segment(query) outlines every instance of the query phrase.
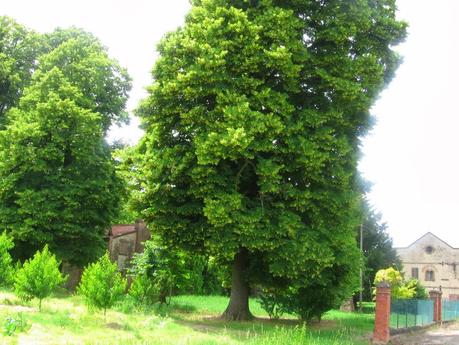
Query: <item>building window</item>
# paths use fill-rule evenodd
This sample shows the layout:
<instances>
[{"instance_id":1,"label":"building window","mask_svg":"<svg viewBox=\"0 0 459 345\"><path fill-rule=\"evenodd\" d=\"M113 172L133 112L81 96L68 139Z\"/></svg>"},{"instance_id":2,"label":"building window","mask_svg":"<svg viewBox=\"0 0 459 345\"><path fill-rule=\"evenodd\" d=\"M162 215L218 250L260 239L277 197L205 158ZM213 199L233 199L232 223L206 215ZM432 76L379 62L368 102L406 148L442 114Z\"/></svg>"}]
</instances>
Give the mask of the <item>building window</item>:
<instances>
[{"instance_id":1,"label":"building window","mask_svg":"<svg viewBox=\"0 0 459 345\"><path fill-rule=\"evenodd\" d=\"M425 280L428 281L435 281L434 271L430 270L427 270L425 273Z\"/></svg>"},{"instance_id":2,"label":"building window","mask_svg":"<svg viewBox=\"0 0 459 345\"><path fill-rule=\"evenodd\" d=\"M434 250L432 246L427 246L425 249L426 253L428 254L432 254L432 253Z\"/></svg>"},{"instance_id":3,"label":"building window","mask_svg":"<svg viewBox=\"0 0 459 345\"><path fill-rule=\"evenodd\" d=\"M412 278L417 279L419 278L419 272L418 268L412 268L411 273Z\"/></svg>"}]
</instances>

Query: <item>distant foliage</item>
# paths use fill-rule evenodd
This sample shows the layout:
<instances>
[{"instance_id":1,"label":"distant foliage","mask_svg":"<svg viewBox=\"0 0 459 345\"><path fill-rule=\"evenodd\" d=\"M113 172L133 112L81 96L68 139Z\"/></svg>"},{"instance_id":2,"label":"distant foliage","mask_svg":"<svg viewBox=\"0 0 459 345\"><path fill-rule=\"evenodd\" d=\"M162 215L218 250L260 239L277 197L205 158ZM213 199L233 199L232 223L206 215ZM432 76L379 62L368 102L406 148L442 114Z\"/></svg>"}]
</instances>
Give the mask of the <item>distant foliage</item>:
<instances>
[{"instance_id":1,"label":"distant foliage","mask_svg":"<svg viewBox=\"0 0 459 345\"><path fill-rule=\"evenodd\" d=\"M199 255L191 255L179 250L171 250L160 245L153 240L145 242L144 252L140 254L136 254L131 261L130 273L134 278L129 294L140 302L154 303L153 302L167 303L169 296L177 294L219 294L223 293L222 282L223 273L218 268L218 266L213 259L207 259Z\"/></svg>"},{"instance_id":2,"label":"distant foliage","mask_svg":"<svg viewBox=\"0 0 459 345\"><path fill-rule=\"evenodd\" d=\"M14 271L13 261L9 251L14 247L13 239L6 234L4 231L0 236L0 286L8 286L12 283Z\"/></svg>"},{"instance_id":3,"label":"distant foliage","mask_svg":"<svg viewBox=\"0 0 459 345\"><path fill-rule=\"evenodd\" d=\"M106 252L97 262L90 264L84 270L80 284L78 288L78 293L84 297L85 302L88 306L103 310L105 315L107 309L112 307L117 300L123 295L126 287L126 281L118 270L116 263L111 263L108 252Z\"/></svg>"},{"instance_id":4,"label":"distant foliage","mask_svg":"<svg viewBox=\"0 0 459 345\"><path fill-rule=\"evenodd\" d=\"M426 299L430 296L429 295L427 291L420 281L416 279L409 279L405 284L406 287L411 290L414 290L413 298L420 299Z\"/></svg>"},{"instance_id":5,"label":"distant foliage","mask_svg":"<svg viewBox=\"0 0 459 345\"><path fill-rule=\"evenodd\" d=\"M133 223L142 218L137 206L142 190L139 173L140 175L141 173L138 166L140 157L136 146L131 146L118 142L112 143L112 154L115 164L117 174L125 186L125 188L120 192L121 200L120 212L114 220L114 223L123 224Z\"/></svg>"},{"instance_id":6,"label":"distant foliage","mask_svg":"<svg viewBox=\"0 0 459 345\"><path fill-rule=\"evenodd\" d=\"M59 271L60 262L56 259L55 255L50 252L47 245L46 245L42 251L37 251L32 259L26 261L23 266L16 274L15 282L14 286L16 295L21 299L27 301L35 298L39 299L39 309L41 309L42 300L50 295L53 290L59 285L65 282L66 278Z\"/></svg>"},{"instance_id":7,"label":"distant foliage","mask_svg":"<svg viewBox=\"0 0 459 345\"><path fill-rule=\"evenodd\" d=\"M363 231L363 255L364 259L363 282L363 296L364 300L371 300L372 294L372 287L375 277L377 271L387 267L393 267L397 269L401 269L401 263L396 251L393 247L392 243L392 239L387 232L387 224L381 221L382 215L374 211L366 199L363 199L363 219L362 223ZM358 227L359 232L358 237L360 240L360 227Z\"/></svg>"}]
</instances>

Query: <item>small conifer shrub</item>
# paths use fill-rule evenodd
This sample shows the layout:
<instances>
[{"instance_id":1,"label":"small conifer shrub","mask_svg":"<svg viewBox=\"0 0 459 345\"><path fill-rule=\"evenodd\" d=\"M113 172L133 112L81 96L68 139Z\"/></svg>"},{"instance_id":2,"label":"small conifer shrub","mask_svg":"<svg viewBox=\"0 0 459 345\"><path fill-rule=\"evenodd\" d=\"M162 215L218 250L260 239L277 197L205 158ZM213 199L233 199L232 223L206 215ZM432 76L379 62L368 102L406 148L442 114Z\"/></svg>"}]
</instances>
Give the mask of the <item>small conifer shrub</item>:
<instances>
[{"instance_id":1,"label":"small conifer shrub","mask_svg":"<svg viewBox=\"0 0 459 345\"><path fill-rule=\"evenodd\" d=\"M112 307L117 300L123 295L126 287L126 281L118 270L116 263L111 263L108 252L106 252L98 261L88 265L84 270L80 284L77 292L83 296L88 307L93 307L104 310L104 315L106 315L106 310Z\"/></svg>"},{"instance_id":2,"label":"small conifer shrub","mask_svg":"<svg viewBox=\"0 0 459 345\"><path fill-rule=\"evenodd\" d=\"M59 271L60 262L56 259L55 255L50 252L47 245L46 245L41 252L37 250L32 259L27 260L22 267L17 272L14 285L16 295L21 299L27 301L36 298L39 300L39 309L41 312L42 300L47 297L48 297L57 286L65 282L66 278Z\"/></svg>"}]
</instances>

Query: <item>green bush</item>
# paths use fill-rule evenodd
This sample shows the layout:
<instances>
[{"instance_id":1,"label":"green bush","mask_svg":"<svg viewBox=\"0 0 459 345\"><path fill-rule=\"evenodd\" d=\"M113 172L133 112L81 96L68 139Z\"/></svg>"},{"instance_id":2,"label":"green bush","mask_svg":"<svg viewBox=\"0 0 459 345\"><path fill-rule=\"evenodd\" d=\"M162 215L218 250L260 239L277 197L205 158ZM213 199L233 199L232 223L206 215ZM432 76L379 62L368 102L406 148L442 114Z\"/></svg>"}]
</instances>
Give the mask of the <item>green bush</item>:
<instances>
[{"instance_id":1,"label":"green bush","mask_svg":"<svg viewBox=\"0 0 459 345\"><path fill-rule=\"evenodd\" d=\"M153 241L148 241L144 243L144 249L143 253L134 255L129 272L134 278L138 285L134 288L140 291L140 287L152 297L156 294L156 300L162 304L167 303L169 297L173 294L202 294L204 259L199 256L192 257L182 251L172 250L159 245ZM139 281L139 276L143 276Z\"/></svg>"},{"instance_id":2,"label":"green bush","mask_svg":"<svg viewBox=\"0 0 459 345\"><path fill-rule=\"evenodd\" d=\"M108 251L96 262L88 265L84 270L80 284L78 288L78 293L84 297L85 302L89 307L93 307L104 310L104 315L106 314L106 310L112 307L115 303L124 293L126 286L126 281L118 270L117 265L111 262L109 256Z\"/></svg>"},{"instance_id":3,"label":"green bush","mask_svg":"<svg viewBox=\"0 0 459 345\"><path fill-rule=\"evenodd\" d=\"M144 249L143 253L135 254L131 261L131 266L128 273L134 278L130 293L134 298L140 302L153 303L158 301L163 304L166 303L171 295L199 295L204 294L208 295L217 294L221 294L225 291L222 286L226 271L221 268L221 265L212 258L208 258L198 255L191 255L179 250L172 250L166 247L160 245L153 240L144 243Z\"/></svg>"},{"instance_id":4,"label":"green bush","mask_svg":"<svg viewBox=\"0 0 459 345\"><path fill-rule=\"evenodd\" d=\"M37 251L32 259L26 261L23 266L17 272L14 284L16 295L21 299L27 301L35 298L39 299L39 310L41 311L42 300L50 295L53 290L59 285L65 282L66 278L60 273L59 268L60 262L56 259L55 255L50 252L47 245L46 245L42 251Z\"/></svg>"},{"instance_id":5,"label":"green bush","mask_svg":"<svg viewBox=\"0 0 459 345\"><path fill-rule=\"evenodd\" d=\"M258 297L258 301L260 305L268 314L271 319L279 319L283 315L285 311L282 303L279 296L275 294L264 291L261 291Z\"/></svg>"},{"instance_id":6,"label":"green bush","mask_svg":"<svg viewBox=\"0 0 459 345\"><path fill-rule=\"evenodd\" d=\"M265 274L259 278L264 283L264 287L259 288L260 303L271 318L275 318L279 317L284 313L295 315L303 321L320 320L324 314L328 311L339 307L345 299L352 295L358 285L358 270L351 260L346 259L331 266L312 279L310 279L306 276L301 276L289 278L281 277L275 277L266 272L259 272L258 275ZM360 258L351 250L348 255L354 255L354 262ZM347 250L344 246L341 250Z\"/></svg>"},{"instance_id":7,"label":"green bush","mask_svg":"<svg viewBox=\"0 0 459 345\"><path fill-rule=\"evenodd\" d=\"M158 301L159 291L157 287L154 283L152 279L145 274L139 274L133 278L131 286L129 290L129 294L138 304L143 305L147 305L152 304Z\"/></svg>"},{"instance_id":8,"label":"green bush","mask_svg":"<svg viewBox=\"0 0 459 345\"><path fill-rule=\"evenodd\" d=\"M13 239L4 232L0 236L0 286L9 286L13 283L14 273L13 261L11 256L9 252L14 246Z\"/></svg>"},{"instance_id":9,"label":"green bush","mask_svg":"<svg viewBox=\"0 0 459 345\"><path fill-rule=\"evenodd\" d=\"M152 241L148 241L144 243L144 249L143 253L135 254L131 261L131 267L129 272L134 278L135 285L131 295L136 298L144 299L146 291L151 291L150 297L155 297L151 302L159 301L162 304L167 302L167 297L171 295L173 290L177 286L177 282L181 269L181 260L175 252L169 251L165 248L158 245Z\"/></svg>"},{"instance_id":10,"label":"green bush","mask_svg":"<svg viewBox=\"0 0 459 345\"><path fill-rule=\"evenodd\" d=\"M273 289L268 292L265 290L261 290L258 300L261 306L268 314L273 319L278 319L285 313L298 316L298 318L304 321L308 321L313 319L320 320L326 312L339 306L343 298L340 293L327 286L322 286L318 284L312 284L306 287L302 286L292 286L285 289Z\"/></svg>"}]
</instances>

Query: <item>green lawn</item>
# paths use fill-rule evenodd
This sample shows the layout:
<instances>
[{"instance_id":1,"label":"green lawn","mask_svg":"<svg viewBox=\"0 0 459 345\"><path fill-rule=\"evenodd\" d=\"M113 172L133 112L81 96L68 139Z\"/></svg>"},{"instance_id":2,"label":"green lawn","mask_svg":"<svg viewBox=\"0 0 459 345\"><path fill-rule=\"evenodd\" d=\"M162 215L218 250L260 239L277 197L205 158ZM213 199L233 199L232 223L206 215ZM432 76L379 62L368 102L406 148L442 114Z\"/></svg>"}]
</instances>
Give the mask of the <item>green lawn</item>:
<instances>
[{"instance_id":1,"label":"green lawn","mask_svg":"<svg viewBox=\"0 0 459 345\"><path fill-rule=\"evenodd\" d=\"M173 345L177 344L190 345L236 345L240 344L255 345L357 345L368 344L368 335L373 326L373 315L345 313L334 311L329 312L320 324L303 325L293 318L271 321L255 300L251 300L251 310L257 317L256 321L227 323L217 319L218 315L225 309L228 299L220 296L180 296L173 298L170 306L161 308L157 306L149 310L138 311L127 298L113 310L108 311L105 320L102 312L88 312L78 296L62 296L44 300L42 313L38 312L36 303L21 304L10 292L0 291L0 319L2 331L0 335L0 344L10 345L17 344L73 344L102 345L123 344ZM11 337L4 334L7 317L26 320L25 330L15 332Z\"/></svg>"}]
</instances>

